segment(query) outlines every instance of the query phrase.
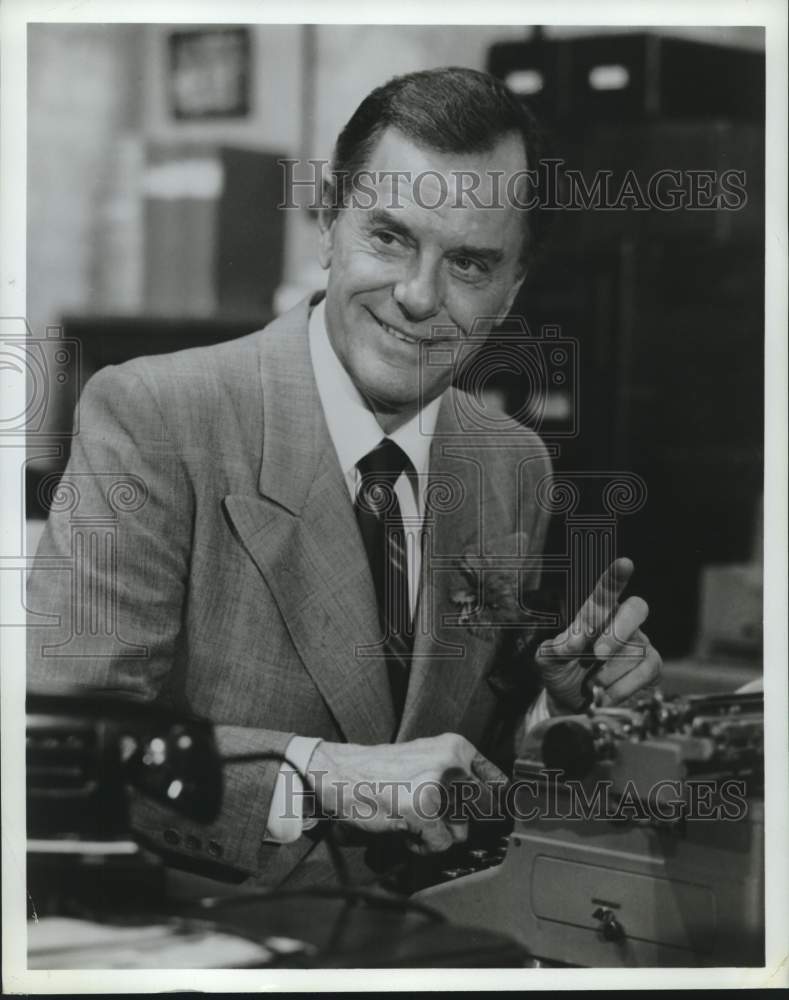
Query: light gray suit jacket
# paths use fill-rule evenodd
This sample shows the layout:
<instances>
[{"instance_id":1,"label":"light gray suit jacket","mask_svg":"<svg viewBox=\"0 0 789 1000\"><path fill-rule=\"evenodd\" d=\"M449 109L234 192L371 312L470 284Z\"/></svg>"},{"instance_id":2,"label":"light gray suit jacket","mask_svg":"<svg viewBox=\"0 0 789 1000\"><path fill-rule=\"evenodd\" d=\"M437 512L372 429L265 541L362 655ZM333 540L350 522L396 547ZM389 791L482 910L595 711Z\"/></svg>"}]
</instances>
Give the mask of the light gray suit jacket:
<instances>
[{"instance_id":1,"label":"light gray suit jacket","mask_svg":"<svg viewBox=\"0 0 789 1000\"><path fill-rule=\"evenodd\" d=\"M53 560L30 572L28 672L31 690L78 685L163 700L213 721L222 753L284 751L293 733L370 745L458 731L484 750L504 706L488 677L502 651L502 633L458 625L457 590L463 553L514 556L518 544L535 585L539 571L528 561L542 551L548 516L535 501L536 484L551 471L546 449L535 434L511 422L480 434L468 397L452 388L442 402L430 456L430 485L417 631L407 703L397 732L384 661L374 650L380 635L373 584L348 492L324 419L309 355L307 330L310 302L305 301L262 331L222 345L145 358L98 372L79 399L80 428L39 549L38 559L80 560L81 569L53 569ZM134 821L142 838L184 858L217 862L279 882L313 845L306 837L287 847L262 841L278 764L229 765L221 817L211 825L186 822L162 808L136 801ZM97 524L96 551L73 551L92 519ZM96 554L104 542L111 554L105 559Z\"/></svg>"}]
</instances>

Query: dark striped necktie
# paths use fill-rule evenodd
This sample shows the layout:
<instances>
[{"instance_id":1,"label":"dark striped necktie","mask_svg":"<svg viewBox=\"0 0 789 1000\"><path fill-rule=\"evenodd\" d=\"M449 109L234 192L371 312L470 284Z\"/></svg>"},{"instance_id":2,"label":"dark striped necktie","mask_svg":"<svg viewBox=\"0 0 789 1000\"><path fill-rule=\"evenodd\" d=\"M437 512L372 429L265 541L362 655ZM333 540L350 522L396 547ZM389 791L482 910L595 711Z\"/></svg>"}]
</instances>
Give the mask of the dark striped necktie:
<instances>
[{"instance_id":1,"label":"dark striped necktie","mask_svg":"<svg viewBox=\"0 0 789 1000\"><path fill-rule=\"evenodd\" d=\"M354 506L374 580L380 622L383 634L383 653L386 659L395 714L399 723L402 714L408 682L413 644L413 632L409 603L407 551L401 510L395 491L395 483L406 468L412 468L409 458L393 440L385 438L356 464L361 476Z\"/></svg>"}]
</instances>

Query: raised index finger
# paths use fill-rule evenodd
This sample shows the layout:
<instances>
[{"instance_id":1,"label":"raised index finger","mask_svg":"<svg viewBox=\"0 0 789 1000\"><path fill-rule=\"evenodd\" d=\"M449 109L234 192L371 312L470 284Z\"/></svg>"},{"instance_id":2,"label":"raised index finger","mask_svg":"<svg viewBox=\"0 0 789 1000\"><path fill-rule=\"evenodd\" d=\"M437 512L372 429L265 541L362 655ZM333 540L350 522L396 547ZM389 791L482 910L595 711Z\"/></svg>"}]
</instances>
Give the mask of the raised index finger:
<instances>
[{"instance_id":1,"label":"raised index finger","mask_svg":"<svg viewBox=\"0 0 789 1000\"><path fill-rule=\"evenodd\" d=\"M629 581L634 570L634 564L630 559L622 557L613 561L599 578L592 592L580 609L571 627L571 633L582 634L590 638L599 635L603 630L617 606L619 598Z\"/></svg>"}]
</instances>

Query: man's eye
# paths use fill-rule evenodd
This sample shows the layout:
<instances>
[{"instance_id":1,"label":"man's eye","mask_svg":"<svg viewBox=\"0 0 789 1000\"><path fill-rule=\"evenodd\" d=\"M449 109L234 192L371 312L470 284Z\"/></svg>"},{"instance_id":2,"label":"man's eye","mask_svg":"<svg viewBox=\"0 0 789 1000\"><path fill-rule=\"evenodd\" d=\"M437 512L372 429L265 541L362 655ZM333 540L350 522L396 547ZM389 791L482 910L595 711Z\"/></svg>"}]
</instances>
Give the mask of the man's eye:
<instances>
[{"instance_id":1,"label":"man's eye","mask_svg":"<svg viewBox=\"0 0 789 1000\"><path fill-rule=\"evenodd\" d=\"M398 238L392 232L384 230L380 230L373 233L373 237L381 243L382 243L386 246L390 246L395 244L398 242Z\"/></svg>"},{"instance_id":2,"label":"man's eye","mask_svg":"<svg viewBox=\"0 0 789 1000\"><path fill-rule=\"evenodd\" d=\"M466 257L455 257L452 262L455 269L465 276L477 276L483 274L484 270L480 264L472 258Z\"/></svg>"}]
</instances>

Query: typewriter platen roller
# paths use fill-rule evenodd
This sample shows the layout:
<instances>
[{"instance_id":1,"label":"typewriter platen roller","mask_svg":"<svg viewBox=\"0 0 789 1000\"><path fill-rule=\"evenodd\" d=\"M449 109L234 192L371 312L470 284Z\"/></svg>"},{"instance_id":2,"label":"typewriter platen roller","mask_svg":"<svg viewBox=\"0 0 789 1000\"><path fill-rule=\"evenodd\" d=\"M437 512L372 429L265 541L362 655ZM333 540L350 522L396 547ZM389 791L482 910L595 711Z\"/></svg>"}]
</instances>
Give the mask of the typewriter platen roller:
<instances>
[{"instance_id":1,"label":"typewriter platen roller","mask_svg":"<svg viewBox=\"0 0 789 1000\"><path fill-rule=\"evenodd\" d=\"M631 709L591 709L588 715L552 720L536 729L516 766L506 808L514 820L511 833L488 848L471 847L434 873L433 883L414 896L464 924L503 931L519 940L535 958L548 962L592 967L761 965L764 961L763 695L733 695L663 700L659 695L643 698Z\"/></svg>"}]
</instances>

